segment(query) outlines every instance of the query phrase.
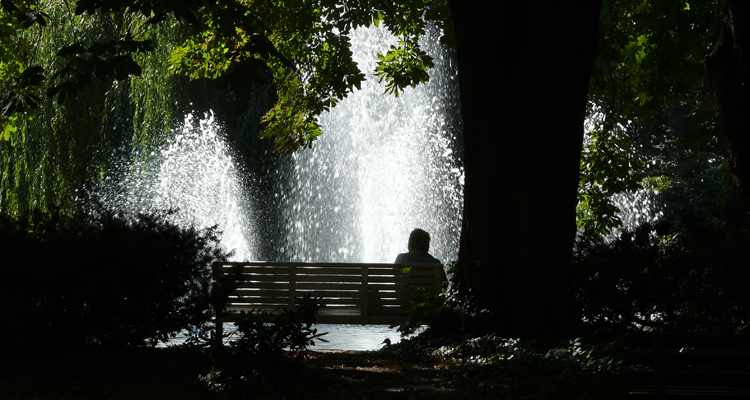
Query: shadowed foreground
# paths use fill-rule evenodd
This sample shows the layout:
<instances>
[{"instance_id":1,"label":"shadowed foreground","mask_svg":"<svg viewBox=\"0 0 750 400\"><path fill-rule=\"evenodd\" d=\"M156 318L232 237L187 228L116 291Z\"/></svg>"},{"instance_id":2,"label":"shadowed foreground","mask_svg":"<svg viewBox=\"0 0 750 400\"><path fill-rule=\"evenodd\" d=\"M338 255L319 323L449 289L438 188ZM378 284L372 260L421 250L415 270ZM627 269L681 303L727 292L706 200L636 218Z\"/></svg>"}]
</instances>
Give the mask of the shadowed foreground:
<instances>
[{"instance_id":1,"label":"shadowed foreground","mask_svg":"<svg viewBox=\"0 0 750 400\"><path fill-rule=\"evenodd\" d=\"M418 362L403 362L387 350L379 352L345 353L315 353L303 363L314 370L326 387L323 397L334 398L388 399L456 399L467 398L468 394L444 388L449 378L447 369L440 365L436 365L425 360Z\"/></svg>"},{"instance_id":2,"label":"shadowed foreground","mask_svg":"<svg viewBox=\"0 0 750 400\"><path fill-rule=\"evenodd\" d=\"M37 357L35 361L28 360L4 365L0 388L0 398L7 399L182 399L263 398L338 399L452 399L467 398L469 394L445 388L449 371L426 360L407 362L388 351L374 352L311 352L304 360L291 360L273 367L274 372L263 371L264 377L249 380L247 387L222 391L205 384L201 377L211 373L211 362L207 356L195 350L177 348L159 349L150 348L103 352L99 349L93 349L73 355Z\"/></svg>"}]
</instances>

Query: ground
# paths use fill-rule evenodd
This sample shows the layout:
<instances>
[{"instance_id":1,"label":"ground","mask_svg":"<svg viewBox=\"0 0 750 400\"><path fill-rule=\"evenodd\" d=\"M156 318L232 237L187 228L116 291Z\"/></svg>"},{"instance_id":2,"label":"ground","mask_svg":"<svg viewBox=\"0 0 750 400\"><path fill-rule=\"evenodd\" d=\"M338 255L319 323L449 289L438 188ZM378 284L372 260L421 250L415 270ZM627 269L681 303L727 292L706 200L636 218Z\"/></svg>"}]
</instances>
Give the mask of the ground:
<instances>
[{"instance_id":1,"label":"ground","mask_svg":"<svg viewBox=\"0 0 750 400\"><path fill-rule=\"evenodd\" d=\"M446 387L449 379L449 372L444 364L431 363L426 359L416 362L408 362L387 351L352 353L346 352L324 353L315 353L304 363L315 369L329 388L328 395L321 398L364 399L464 399L467 394Z\"/></svg>"},{"instance_id":2,"label":"ground","mask_svg":"<svg viewBox=\"0 0 750 400\"><path fill-rule=\"evenodd\" d=\"M229 393L208 389L198 378L210 374L212 362L208 356L194 350L177 348L161 349L148 348L113 351L88 350L72 355L44 356L29 360L4 363L0 380L0 399L154 399L167 400L172 399L275 398L327 399L452 399L477 398L471 394L449 388L450 373L446 364L432 362L426 358L408 360L388 350L377 352L309 352L302 359L285 361L270 378L262 378L262 389L249 385Z\"/></svg>"}]
</instances>

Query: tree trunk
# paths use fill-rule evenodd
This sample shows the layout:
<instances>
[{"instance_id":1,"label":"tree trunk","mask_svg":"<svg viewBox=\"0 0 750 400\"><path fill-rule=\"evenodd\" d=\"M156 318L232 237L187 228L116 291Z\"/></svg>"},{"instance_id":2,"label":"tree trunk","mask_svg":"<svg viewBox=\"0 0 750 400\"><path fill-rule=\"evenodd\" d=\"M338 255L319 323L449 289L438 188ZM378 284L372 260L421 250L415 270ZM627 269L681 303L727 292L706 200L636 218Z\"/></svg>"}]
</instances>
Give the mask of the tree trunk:
<instances>
[{"instance_id":1,"label":"tree trunk","mask_svg":"<svg viewBox=\"0 0 750 400\"><path fill-rule=\"evenodd\" d=\"M601 5L599 1L488 2L455 0L449 1L455 28L465 143L465 194L463 224L458 264L459 292L473 298L493 313L495 331L506 336L550 340L565 337L576 324L577 317L572 308L571 257L575 233L575 212L585 109L596 40L596 32Z\"/></svg>"},{"instance_id":2,"label":"tree trunk","mask_svg":"<svg viewBox=\"0 0 750 400\"><path fill-rule=\"evenodd\" d=\"M726 170L732 196L732 211L739 212L743 220L749 209L748 204L750 197L750 135L748 135L747 114L750 109L750 60L744 57L750 50L750 30L744 28L750 27L750 3L745 1L727 0L722 15L722 23L720 37L711 54L705 60L706 71L715 97L718 118L723 140Z\"/></svg>"}]
</instances>

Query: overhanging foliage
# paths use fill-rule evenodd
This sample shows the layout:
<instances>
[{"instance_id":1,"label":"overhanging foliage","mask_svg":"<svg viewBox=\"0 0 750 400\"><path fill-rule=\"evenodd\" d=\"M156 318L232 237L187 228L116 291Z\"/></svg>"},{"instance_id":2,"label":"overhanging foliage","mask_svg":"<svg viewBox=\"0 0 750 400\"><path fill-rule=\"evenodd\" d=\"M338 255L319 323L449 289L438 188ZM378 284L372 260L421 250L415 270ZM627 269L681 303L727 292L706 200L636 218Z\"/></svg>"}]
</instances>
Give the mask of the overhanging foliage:
<instances>
[{"instance_id":1,"label":"overhanging foliage","mask_svg":"<svg viewBox=\"0 0 750 400\"><path fill-rule=\"evenodd\" d=\"M354 61L350 50L349 33L358 27L381 23L399 37L399 44L382 56L376 73L387 82L388 91L396 94L406 86L413 86L428 79L427 71L432 65L431 59L419 46L418 40L429 20L445 28L446 6L423 0L404 2L375 2L310 0L261 2L249 1L121 1L81 0L75 4L74 15L113 14L123 16L137 15L144 18L140 24L124 25L118 38L107 40L78 40L60 47L55 62L63 66L54 71L45 71L25 54L18 54L15 69L6 68L5 75L15 76L18 88L3 91L3 137L14 131L15 116L37 107L42 87L47 87L46 94L61 103L78 93L94 76L101 81L113 78L118 81L141 75L142 69L135 57L136 53L154 51L151 39L142 35L146 26L176 20L184 21L192 26L192 34L171 53L171 70L195 78L204 77L217 78L234 63L249 63L273 75L278 100L263 118L265 129L263 136L274 140L278 151L289 152L310 146L321 132L316 118L361 84L364 77ZM43 27L47 25L47 15L42 12L38 3L21 0L4 0L4 9L19 11L4 15L3 43L9 45L23 40L23 32L35 23ZM32 79L21 80L24 69L34 67Z\"/></svg>"}]
</instances>

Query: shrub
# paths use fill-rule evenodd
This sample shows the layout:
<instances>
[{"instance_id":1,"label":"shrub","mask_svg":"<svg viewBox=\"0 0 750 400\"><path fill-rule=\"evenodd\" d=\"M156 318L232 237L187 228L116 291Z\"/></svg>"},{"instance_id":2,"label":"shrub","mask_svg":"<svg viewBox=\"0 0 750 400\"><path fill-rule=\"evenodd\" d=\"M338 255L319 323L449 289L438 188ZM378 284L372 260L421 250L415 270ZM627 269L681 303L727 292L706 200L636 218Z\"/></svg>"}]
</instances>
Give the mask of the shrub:
<instances>
[{"instance_id":1,"label":"shrub","mask_svg":"<svg viewBox=\"0 0 750 400\"><path fill-rule=\"evenodd\" d=\"M585 323L591 331L620 335L628 330L653 329L657 330L730 333L747 332L750 325L750 299L747 295L750 285L750 249L746 246L750 238L750 231L746 226L732 227L728 225L695 219L681 226L679 231L644 225L632 232L623 232L619 238L609 243L598 241L579 242L575 264L577 273L576 288Z\"/></svg>"},{"instance_id":2,"label":"shrub","mask_svg":"<svg viewBox=\"0 0 750 400\"><path fill-rule=\"evenodd\" d=\"M68 216L55 211L49 214L35 213L26 221L4 217L0 220L0 250L7 256L3 266L7 289L3 292L1 302L2 312L10 326L25 328L11 333L14 342L63 347L92 343L108 345L141 345L167 339L176 332L205 324L212 316L210 304L211 263L225 259L229 255L221 249L217 229L182 228L167 220L168 213L135 216L129 219L107 211L92 213L77 213Z\"/></svg>"},{"instance_id":3,"label":"shrub","mask_svg":"<svg viewBox=\"0 0 750 400\"><path fill-rule=\"evenodd\" d=\"M242 313L243 318L235 323L239 336L238 340L232 343L233 352L241 354L243 359L262 359L266 363L269 359L281 359L284 351L288 350L295 354L300 354L315 344L313 340L326 340L320 338L328 333L318 333L317 329L313 328L317 318L317 313L320 306L319 299L306 296L297 300L298 307L294 310L283 308L280 314L272 314L265 312Z\"/></svg>"},{"instance_id":4,"label":"shrub","mask_svg":"<svg viewBox=\"0 0 750 400\"><path fill-rule=\"evenodd\" d=\"M459 357L464 360L459 366L453 369L452 385L471 390L489 398L530 399L615 399L627 397L616 354L616 343L604 343L593 345L584 344L578 339L572 341L566 346L545 351L538 349L533 343L510 339L505 339L490 335L468 340L443 352L444 357Z\"/></svg>"},{"instance_id":5,"label":"shrub","mask_svg":"<svg viewBox=\"0 0 750 400\"><path fill-rule=\"evenodd\" d=\"M287 355L298 357L303 356L307 349L315 344L315 340L326 341L320 338L328 333L319 333L314 327L320 305L318 299L306 296L298 299L298 305L294 311L283 307L280 314L261 312L243 313L241 319L235 323L239 337L230 343L229 347L211 371L199 378L200 383L208 390L228 398L244 398L248 393L283 398L298 398L301 394L293 392L299 388L289 385L287 378L294 365L289 362ZM267 393L270 388L275 394Z\"/></svg>"}]
</instances>

